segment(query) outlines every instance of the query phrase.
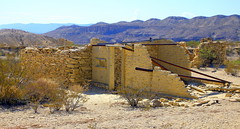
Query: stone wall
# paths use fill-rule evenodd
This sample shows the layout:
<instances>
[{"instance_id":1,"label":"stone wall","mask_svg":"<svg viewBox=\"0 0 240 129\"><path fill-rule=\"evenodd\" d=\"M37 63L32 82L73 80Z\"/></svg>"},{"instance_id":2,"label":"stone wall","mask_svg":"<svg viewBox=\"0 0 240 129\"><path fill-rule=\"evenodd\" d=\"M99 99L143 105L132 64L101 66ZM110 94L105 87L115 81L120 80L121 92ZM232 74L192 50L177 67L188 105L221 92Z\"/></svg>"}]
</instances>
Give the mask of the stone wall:
<instances>
[{"instance_id":1,"label":"stone wall","mask_svg":"<svg viewBox=\"0 0 240 129\"><path fill-rule=\"evenodd\" d=\"M78 48L44 48L40 49L34 48L27 48L21 51L21 59L24 64L29 70L32 76L36 78L44 77L52 79L67 85L74 83L81 83L91 79L94 85L103 86L108 89L113 90L117 87L129 87L135 89L142 89L149 92L156 93L160 93L166 95L190 98L194 98L187 91L184 84L176 74L190 75L189 73L178 68L175 68L166 64L162 64L171 71L160 70L159 67L153 66L150 56L151 56L189 68L189 61L184 51L181 47L176 45L152 46L146 46L141 43L151 43L147 41L123 46L133 50L127 50L122 48L122 44L95 45L99 43L104 43L104 41L93 39L89 46ZM152 72L141 71L135 69L137 67L154 70ZM154 43L158 43L157 41L153 41ZM170 71L174 72L175 74L171 73Z\"/></svg>"},{"instance_id":2,"label":"stone wall","mask_svg":"<svg viewBox=\"0 0 240 129\"><path fill-rule=\"evenodd\" d=\"M86 81L87 80L91 80L91 76L92 70L91 68L92 64L91 55L92 57L91 50L91 45L83 47L65 48L28 48L21 50L20 54L22 63L23 63L25 67L27 67L29 74L30 75L34 78L39 78L43 77L46 78L50 78L59 82L62 84L67 85L74 83L82 83Z\"/></svg>"}]
</instances>

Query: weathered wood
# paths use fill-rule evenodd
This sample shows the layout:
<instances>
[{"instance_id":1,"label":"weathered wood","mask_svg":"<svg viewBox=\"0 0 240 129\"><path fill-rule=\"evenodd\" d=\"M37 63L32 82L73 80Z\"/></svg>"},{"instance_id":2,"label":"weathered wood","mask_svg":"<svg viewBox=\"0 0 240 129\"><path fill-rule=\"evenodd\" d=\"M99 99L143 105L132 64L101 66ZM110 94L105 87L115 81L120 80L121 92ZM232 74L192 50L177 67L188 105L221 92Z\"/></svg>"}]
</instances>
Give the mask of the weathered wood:
<instances>
[{"instance_id":1,"label":"weathered wood","mask_svg":"<svg viewBox=\"0 0 240 129\"><path fill-rule=\"evenodd\" d=\"M122 48L126 50L131 51L133 52L134 50L129 48L123 47Z\"/></svg>"},{"instance_id":2,"label":"weathered wood","mask_svg":"<svg viewBox=\"0 0 240 129\"><path fill-rule=\"evenodd\" d=\"M195 90L200 92L205 93L205 91L197 87L193 86L188 86L191 88Z\"/></svg>"},{"instance_id":3,"label":"weathered wood","mask_svg":"<svg viewBox=\"0 0 240 129\"><path fill-rule=\"evenodd\" d=\"M160 69L167 70L169 71L169 70L156 61L153 59L151 59L153 63L154 64L160 67L162 68Z\"/></svg>"},{"instance_id":4,"label":"weathered wood","mask_svg":"<svg viewBox=\"0 0 240 129\"><path fill-rule=\"evenodd\" d=\"M153 72L153 70L152 69L148 69L136 67L135 70L137 70L149 72Z\"/></svg>"},{"instance_id":5,"label":"weathered wood","mask_svg":"<svg viewBox=\"0 0 240 129\"><path fill-rule=\"evenodd\" d=\"M197 80L201 80L214 82L221 83L225 84L227 82L215 80L203 78L190 76L182 75L178 75L179 77L184 78L188 78Z\"/></svg>"}]
</instances>

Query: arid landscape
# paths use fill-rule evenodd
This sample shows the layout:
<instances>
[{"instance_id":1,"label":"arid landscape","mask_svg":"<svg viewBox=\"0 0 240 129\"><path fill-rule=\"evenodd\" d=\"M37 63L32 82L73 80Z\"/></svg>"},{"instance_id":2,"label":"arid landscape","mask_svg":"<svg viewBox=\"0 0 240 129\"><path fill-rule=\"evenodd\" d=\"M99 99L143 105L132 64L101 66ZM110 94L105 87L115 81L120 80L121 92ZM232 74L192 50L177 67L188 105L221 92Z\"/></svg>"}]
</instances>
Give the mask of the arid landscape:
<instances>
[{"instance_id":1,"label":"arid landscape","mask_svg":"<svg viewBox=\"0 0 240 129\"><path fill-rule=\"evenodd\" d=\"M28 0L1 0L0 17L0 129L240 129L240 7L240 1L212 0L191 1L187 0L177 0L167 1L153 0L149 1L141 0L70 0L66 1L52 0L42 0L38 1Z\"/></svg>"},{"instance_id":2,"label":"arid landscape","mask_svg":"<svg viewBox=\"0 0 240 129\"><path fill-rule=\"evenodd\" d=\"M32 109L26 106L21 107L16 107L8 109L4 108L0 109L0 116L1 120L0 124L0 128L7 129L43 128L47 129L52 128L63 128L67 129L71 128L92 129L118 129L136 128L140 129L153 128L159 129L162 128L166 129L177 128L201 129L205 128L214 129L238 129L240 126L240 99L240 93L232 93L220 92L206 91L206 93L201 93L197 91L192 91L200 95L200 99L189 101L178 102L187 105L182 107L178 106L161 107L151 108L138 108L134 109L129 106L125 100L118 95L109 92L100 88L96 88L96 87L85 93L89 99L83 106L70 114L63 111L59 111L52 114L49 113L49 109L45 107L41 107L38 114L35 114ZM202 72L215 75L217 77L232 81L235 86L240 84L240 78L227 75L221 69L218 71L213 73L211 68L201 70ZM203 105L199 104L207 100L211 100ZM177 100L168 100L172 102ZM208 85L204 87L210 87Z\"/></svg>"}]
</instances>

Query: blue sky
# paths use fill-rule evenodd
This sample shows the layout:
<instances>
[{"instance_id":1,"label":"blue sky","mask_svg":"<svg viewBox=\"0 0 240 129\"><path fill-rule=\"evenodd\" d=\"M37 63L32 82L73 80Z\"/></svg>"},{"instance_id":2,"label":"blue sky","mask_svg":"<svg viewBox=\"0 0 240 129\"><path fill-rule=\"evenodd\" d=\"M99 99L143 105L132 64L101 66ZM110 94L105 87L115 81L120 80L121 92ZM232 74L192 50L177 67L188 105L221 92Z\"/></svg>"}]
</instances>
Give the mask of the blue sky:
<instances>
[{"instance_id":1,"label":"blue sky","mask_svg":"<svg viewBox=\"0 0 240 129\"><path fill-rule=\"evenodd\" d=\"M163 19L169 16L181 16L185 17L190 18L197 16L212 16L221 14L224 15L229 15L236 14L240 15L240 0L0 0L0 24L23 23L68 23L85 24L101 22L113 23L121 21L146 20L153 18Z\"/></svg>"}]
</instances>

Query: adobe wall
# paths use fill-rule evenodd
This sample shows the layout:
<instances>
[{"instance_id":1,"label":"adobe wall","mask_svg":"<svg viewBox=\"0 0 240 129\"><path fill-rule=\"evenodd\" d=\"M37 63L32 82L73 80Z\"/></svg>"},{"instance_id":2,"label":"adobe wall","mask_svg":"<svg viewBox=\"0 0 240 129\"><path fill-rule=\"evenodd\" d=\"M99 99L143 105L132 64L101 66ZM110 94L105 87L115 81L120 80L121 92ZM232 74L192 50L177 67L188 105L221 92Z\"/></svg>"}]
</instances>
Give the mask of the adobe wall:
<instances>
[{"instance_id":1,"label":"adobe wall","mask_svg":"<svg viewBox=\"0 0 240 129\"><path fill-rule=\"evenodd\" d=\"M111 47L99 46L97 47L92 47L92 81L104 84L108 84L110 89L112 89L114 84L114 68L115 64L114 59L115 55L114 54L114 47Z\"/></svg>"},{"instance_id":2,"label":"adobe wall","mask_svg":"<svg viewBox=\"0 0 240 129\"><path fill-rule=\"evenodd\" d=\"M123 54L122 59L123 63L122 70L123 75L122 78L123 78L122 85L124 87L129 87L133 89L139 89L147 91L151 93L155 93L163 95L171 96L176 97L191 98L195 98L195 96L192 96L188 93L184 83L177 75L178 74L172 74L170 71L162 70L159 67L153 66L150 57L149 58L150 55L148 51L148 47L144 46L140 44L135 44L134 47L134 51L128 51L123 49ZM134 69L137 67L148 69L153 69L153 72L142 71Z\"/></svg>"},{"instance_id":3,"label":"adobe wall","mask_svg":"<svg viewBox=\"0 0 240 129\"><path fill-rule=\"evenodd\" d=\"M27 48L22 50L20 54L23 65L27 67L28 71L33 78L39 78L43 77L46 78L50 78L59 82L66 85L73 83L81 83L87 80L91 80L92 67L91 54L91 47L90 45L85 47L71 48Z\"/></svg>"},{"instance_id":4,"label":"adobe wall","mask_svg":"<svg viewBox=\"0 0 240 129\"><path fill-rule=\"evenodd\" d=\"M123 57L125 58L123 64L124 62L124 68L122 69L123 75L124 81L125 79L123 86L138 89L143 88L147 88L151 86L151 80L152 78L151 73L142 71L138 71L134 69L137 67L145 68L147 69L151 69L153 68L152 63L147 50L146 47L143 46L139 44L135 45L134 46L134 52L125 50L122 51L124 51L124 55Z\"/></svg>"},{"instance_id":5,"label":"adobe wall","mask_svg":"<svg viewBox=\"0 0 240 129\"><path fill-rule=\"evenodd\" d=\"M150 56L169 62L186 68L190 68L191 64L190 60L189 59L189 55L185 53L185 49L181 46L177 45L153 45L149 46L146 46L148 51L150 55ZM165 63L159 62L162 65L166 68L175 73L183 75L191 76L191 72L177 67L175 67L171 65ZM171 43L172 44L177 44L173 42L162 42L161 40L157 40L153 42L144 42L150 44L167 44Z\"/></svg>"}]
</instances>

